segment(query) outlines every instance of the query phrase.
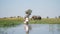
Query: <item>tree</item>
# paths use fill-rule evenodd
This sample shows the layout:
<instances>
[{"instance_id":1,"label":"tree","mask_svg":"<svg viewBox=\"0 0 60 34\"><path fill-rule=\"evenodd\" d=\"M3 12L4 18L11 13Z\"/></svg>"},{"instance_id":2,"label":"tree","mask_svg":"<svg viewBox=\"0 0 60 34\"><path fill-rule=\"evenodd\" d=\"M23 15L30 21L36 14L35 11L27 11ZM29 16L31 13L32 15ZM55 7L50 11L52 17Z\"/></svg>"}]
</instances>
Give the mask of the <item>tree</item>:
<instances>
[{"instance_id":1,"label":"tree","mask_svg":"<svg viewBox=\"0 0 60 34\"><path fill-rule=\"evenodd\" d=\"M57 18L57 16L54 17Z\"/></svg>"},{"instance_id":2,"label":"tree","mask_svg":"<svg viewBox=\"0 0 60 34\"><path fill-rule=\"evenodd\" d=\"M17 18L20 18L20 16L17 16Z\"/></svg>"},{"instance_id":3,"label":"tree","mask_svg":"<svg viewBox=\"0 0 60 34\"><path fill-rule=\"evenodd\" d=\"M58 17L59 19L60 17L60 16Z\"/></svg>"},{"instance_id":4,"label":"tree","mask_svg":"<svg viewBox=\"0 0 60 34\"><path fill-rule=\"evenodd\" d=\"M14 17L9 17L12 18Z\"/></svg>"},{"instance_id":5,"label":"tree","mask_svg":"<svg viewBox=\"0 0 60 34\"><path fill-rule=\"evenodd\" d=\"M7 17L4 17L5 20Z\"/></svg>"},{"instance_id":6,"label":"tree","mask_svg":"<svg viewBox=\"0 0 60 34\"><path fill-rule=\"evenodd\" d=\"M47 18L49 18L48 15Z\"/></svg>"},{"instance_id":7,"label":"tree","mask_svg":"<svg viewBox=\"0 0 60 34\"><path fill-rule=\"evenodd\" d=\"M31 15L32 11L33 10L29 9L24 13Z\"/></svg>"}]
</instances>

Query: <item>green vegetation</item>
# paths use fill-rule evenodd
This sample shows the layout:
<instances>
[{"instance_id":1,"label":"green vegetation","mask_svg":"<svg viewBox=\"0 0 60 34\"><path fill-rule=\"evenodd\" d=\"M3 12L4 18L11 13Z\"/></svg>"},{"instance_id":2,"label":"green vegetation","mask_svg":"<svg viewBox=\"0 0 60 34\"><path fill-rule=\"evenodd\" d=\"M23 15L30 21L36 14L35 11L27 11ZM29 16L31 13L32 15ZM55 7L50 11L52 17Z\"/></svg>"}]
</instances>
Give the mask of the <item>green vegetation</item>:
<instances>
[{"instance_id":1,"label":"green vegetation","mask_svg":"<svg viewBox=\"0 0 60 34\"><path fill-rule=\"evenodd\" d=\"M0 27L9 27L21 24L23 23L23 18L0 18ZM28 23L33 24L60 24L60 18L43 18L40 20L30 20L30 22Z\"/></svg>"},{"instance_id":2,"label":"green vegetation","mask_svg":"<svg viewBox=\"0 0 60 34\"><path fill-rule=\"evenodd\" d=\"M9 27L21 24L23 22L22 18L0 18L0 27Z\"/></svg>"},{"instance_id":3,"label":"green vegetation","mask_svg":"<svg viewBox=\"0 0 60 34\"><path fill-rule=\"evenodd\" d=\"M30 23L33 24L60 24L60 19L58 18L44 18L40 20L30 20Z\"/></svg>"}]
</instances>

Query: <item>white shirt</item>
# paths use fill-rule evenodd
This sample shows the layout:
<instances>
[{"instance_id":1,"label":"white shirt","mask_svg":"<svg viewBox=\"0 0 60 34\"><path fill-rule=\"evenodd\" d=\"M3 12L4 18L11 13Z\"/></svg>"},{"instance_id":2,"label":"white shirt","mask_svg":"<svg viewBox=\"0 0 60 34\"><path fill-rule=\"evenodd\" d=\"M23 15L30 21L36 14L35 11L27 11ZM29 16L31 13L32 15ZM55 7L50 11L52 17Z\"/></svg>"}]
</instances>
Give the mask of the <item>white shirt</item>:
<instances>
[{"instance_id":1,"label":"white shirt","mask_svg":"<svg viewBox=\"0 0 60 34\"><path fill-rule=\"evenodd\" d=\"M29 20L27 17L24 22L25 23L27 23Z\"/></svg>"}]
</instances>

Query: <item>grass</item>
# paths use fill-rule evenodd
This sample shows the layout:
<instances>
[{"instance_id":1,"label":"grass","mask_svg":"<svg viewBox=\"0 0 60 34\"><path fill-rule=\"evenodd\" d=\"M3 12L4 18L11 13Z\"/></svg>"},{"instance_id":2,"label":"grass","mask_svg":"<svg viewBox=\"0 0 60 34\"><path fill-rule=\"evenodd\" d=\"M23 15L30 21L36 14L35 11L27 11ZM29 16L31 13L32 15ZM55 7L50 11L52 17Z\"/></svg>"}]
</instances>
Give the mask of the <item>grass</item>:
<instances>
[{"instance_id":1,"label":"grass","mask_svg":"<svg viewBox=\"0 0 60 34\"><path fill-rule=\"evenodd\" d=\"M21 24L23 21L21 17L21 19L19 18L8 18L4 19L6 18L1 18L0 21L0 27L9 27Z\"/></svg>"},{"instance_id":2,"label":"grass","mask_svg":"<svg viewBox=\"0 0 60 34\"><path fill-rule=\"evenodd\" d=\"M9 27L21 24L22 22L23 24L23 18L0 18L0 27ZM47 18L49 19L45 18L40 19L42 20L30 20L30 22L28 23L33 24L60 24L60 19L58 18Z\"/></svg>"},{"instance_id":3,"label":"grass","mask_svg":"<svg viewBox=\"0 0 60 34\"><path fill-rule=\"evenodd\" d=\"M58 18L48 18L50 19L46 18L44 18L40 20L30 20L30 23L33 24L60 24L60 19Z\"/></svg>"}]
</instances>

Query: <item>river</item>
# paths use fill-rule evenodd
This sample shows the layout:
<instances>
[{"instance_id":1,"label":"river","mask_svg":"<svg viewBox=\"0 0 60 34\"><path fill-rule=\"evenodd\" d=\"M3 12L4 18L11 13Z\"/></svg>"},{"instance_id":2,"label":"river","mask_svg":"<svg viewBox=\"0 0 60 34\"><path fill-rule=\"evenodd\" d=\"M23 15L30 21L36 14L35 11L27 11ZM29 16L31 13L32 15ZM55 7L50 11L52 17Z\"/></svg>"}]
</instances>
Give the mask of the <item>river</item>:
<instances>
[{"instance_id":1,"label":"river","mask_svg":"<svg viewBox=\"0 0 60 34\"><path fill-rule=\"evenodd\" d=\"M29 24L31 25L31 29L29 33L30 34L60 34L60 24ZM0 28L0 34L26 34L24 28L24 24L21 24L15 27L10 27L4 28Z\"/></svg>"}]
</instances>

